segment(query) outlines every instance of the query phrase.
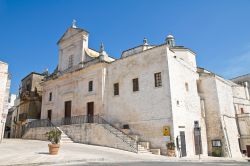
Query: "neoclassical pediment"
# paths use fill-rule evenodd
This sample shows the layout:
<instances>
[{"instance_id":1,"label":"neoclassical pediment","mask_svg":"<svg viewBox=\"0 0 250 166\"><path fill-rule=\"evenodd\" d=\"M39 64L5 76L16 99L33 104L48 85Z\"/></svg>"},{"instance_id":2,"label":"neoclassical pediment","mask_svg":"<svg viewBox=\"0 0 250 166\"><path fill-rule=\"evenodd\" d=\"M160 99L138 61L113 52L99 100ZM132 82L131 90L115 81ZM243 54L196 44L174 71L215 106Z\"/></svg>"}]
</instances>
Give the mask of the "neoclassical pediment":
<instances>
[{"instance_id":1,"label":"neoclassical pediment","mask_svg":"<svg viewBox=\"0 0 250 166\"><path fill-rule=\"evenodd\" d=\"M69 38L74 36L75 35L79 33L86 32L84 33L89 33L83 29L79 28L73 28L71 27L67 29L67 30L59 40L57 43L58 44L63 41L69 39Z\"/></svg>"}]
</instances>

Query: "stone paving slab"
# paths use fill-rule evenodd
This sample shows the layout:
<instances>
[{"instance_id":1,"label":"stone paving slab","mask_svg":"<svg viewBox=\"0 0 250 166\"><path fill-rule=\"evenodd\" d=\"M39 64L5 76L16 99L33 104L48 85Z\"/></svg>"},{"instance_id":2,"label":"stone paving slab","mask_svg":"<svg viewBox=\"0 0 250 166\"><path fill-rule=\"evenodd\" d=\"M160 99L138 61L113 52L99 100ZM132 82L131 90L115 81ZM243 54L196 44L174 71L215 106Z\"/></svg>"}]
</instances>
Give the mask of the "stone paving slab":
<instances>
[{"instance_id":1,"label":"stone paving slab","mask_svg":"<svg viewBox=\"0 0 250 166\"><path fill-rule=\"evenodd\" d=\"M203 157L200 161L197 156L190 158L173 158L164 156L160 156L151 154L139 154L106 147L96 146L83 144L73 143L62 144L58 155L49 155L48 150L48 142L44 141L33 140L11 139L5 139L0 145L0 165L52 165L63 164L65 165L73 163L108 163L129 162L152 161L177 162L188 162L186 161L199 162L203 161L216 162L222 161L224 162L247 161L244 159L231 159L225 158Z\"/></svg>"}]
</instances>

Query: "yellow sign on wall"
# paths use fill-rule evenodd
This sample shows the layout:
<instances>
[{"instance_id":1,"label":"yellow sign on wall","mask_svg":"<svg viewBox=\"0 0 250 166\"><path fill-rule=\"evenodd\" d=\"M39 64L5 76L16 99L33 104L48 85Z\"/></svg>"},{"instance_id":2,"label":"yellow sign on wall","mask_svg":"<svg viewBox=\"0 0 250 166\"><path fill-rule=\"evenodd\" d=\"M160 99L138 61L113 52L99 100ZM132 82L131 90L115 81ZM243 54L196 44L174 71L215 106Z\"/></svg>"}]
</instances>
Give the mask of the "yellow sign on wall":
<instances>
[{"instance_id":1,"label":"yellow sign on wall","mask_svg":"<svg viewBox=\"0 0 250 166\"><path fill-rule=\"evenodd\" d=\"M170 127L168 126L163 126L163 136L170 136Z\"/></svg>"}]
</instances>

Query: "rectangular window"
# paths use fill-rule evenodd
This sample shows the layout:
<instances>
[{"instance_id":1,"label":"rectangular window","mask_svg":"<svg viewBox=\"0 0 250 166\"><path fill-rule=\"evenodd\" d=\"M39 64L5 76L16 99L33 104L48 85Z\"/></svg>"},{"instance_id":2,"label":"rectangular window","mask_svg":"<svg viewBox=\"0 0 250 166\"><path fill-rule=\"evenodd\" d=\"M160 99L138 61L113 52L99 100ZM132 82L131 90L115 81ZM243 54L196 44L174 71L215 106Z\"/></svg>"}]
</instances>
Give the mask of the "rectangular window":
<instances>
[{"instance_id":1,"label":"rectangular window","mask_svg":"<svg viewBox=\"0 0 250 166\"><path fill-rule=\"evenodd\" d=\"M133 86L133 92L138 91L139 91L139 83L138 78L136 78L132 80Z\"/></svg>"},{"instance_id":2,"label":"rectangular window","mask_svg":"<svg viewBox=\"0 0 250 166\"><path fill-rule=\"evenodd\" d=\"M73 55L70 55L69 57L68 68L74 67L73 66Z\"/></svg>"},{"instance_id":3,"label":"rectangular window","mask_svg":"<svg viewBox=\"0 0 250 166\"><path fill-rule=\"evenodd\" d=\"M155 80L155 87L161 87L162 85L161 72L157 73L154 74Z\"/></svg>"},{"instance_id":4,"label":"rectangular window","mask_svg":"<svg viewBox=\"0 0 250 166\"><path fill-rule=\"evenodd\" d=\"M90 92L93 91L93 81L89 81L88 88L89 93Z\"/></svg>"},{"instance_id":5,"label":"rectangular window","mask_svg":"<svg viewBox=\"0 0 250 166\"><path fill-rule=\"evenodd\" d=\"M49 101L52 101L52 92L50 92L49 95Z\"/></svg>"},{"instance_id":6,"label":"rectangular window","mask_svg":"<svg viewBox=\"0 0 250 166\"><path fill-rule=\"evenodd\" d=\"M115 83L114 86L114 95L119 95L119 83Z\"/></svg>"}]
</instances>

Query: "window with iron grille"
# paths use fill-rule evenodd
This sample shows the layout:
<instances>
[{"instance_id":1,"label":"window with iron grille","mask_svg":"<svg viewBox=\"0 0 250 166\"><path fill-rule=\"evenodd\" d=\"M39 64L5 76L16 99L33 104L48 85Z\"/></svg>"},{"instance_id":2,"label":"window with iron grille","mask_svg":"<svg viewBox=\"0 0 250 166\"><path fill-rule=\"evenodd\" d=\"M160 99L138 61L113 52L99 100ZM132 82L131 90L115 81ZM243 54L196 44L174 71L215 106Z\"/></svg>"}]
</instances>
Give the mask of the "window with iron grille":
<instances>
[{"instance_id":1,"label":"window with iron grille","mask_svg":"<svg viewBox=\"0 0 250 166\"><path fill-rule=\"evenodd\" d=\"M90 92L93 91L93 81L89 81L88 88L89 93Z\"/></svg>"},{"instance_id":2,"label":"window with iron grille","mask_svg":"<svg viewBox=\"0 0 250 166\"><path fill-rule=\"evenodd\" d=\"M114 95L119 95L119 83L115 83L114 86Z\"/></svg>"},{"instance_id":3,"label":"window with iron grille","mask_svg":"<svg viewBox=\"0 0 250 166\"><path fill-rule=\"evenodd\" d=\"M136 78L132 80L133 86L133 92L138 91L139 91L139 82L138 78Z\"/></svg>"},{"instance_id":4,"label":"window with iron grille","mask_svg":"<svg viewBox=\"0 0 250 166\"><path fill-rule=\"evenodd\" d=\"M242 108L240 108L241 112L241 114L244 114L244 109Z\"/></svg>"},{"instance_id":5,"label":"window with iron grille","mask_svg":"<svg viewBox=\"0 0 250 166\"><path fill-rule=\"evenodd\" d=\"M69 57L68 68L74 67L73 66L73 55L70 55Z\"/></svg>"},{"instance_id":6,"label":"window with iron grille","mask_svg":"<svg viewBox=\"0 0 250 166\"><path fill-rule=\"evenodd\" d=\"M155 80L155 87L161 87L162 85L161 72L157 73L154 74Z\"/></svg>"},{"instance_id":7,"label":"window with iron grille","mask_svg":"<svg viewBox=\"0 0 250 166\"><path fill-rule=\"evenodd\" d=\"M49 101L52 101L52 92L50 92L49 95Z\"/></svg>"}]
</instances>

